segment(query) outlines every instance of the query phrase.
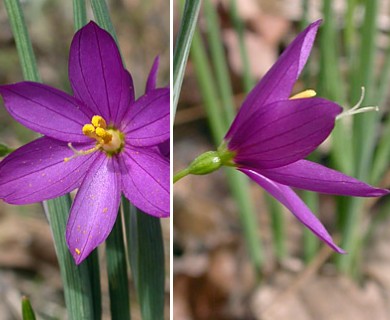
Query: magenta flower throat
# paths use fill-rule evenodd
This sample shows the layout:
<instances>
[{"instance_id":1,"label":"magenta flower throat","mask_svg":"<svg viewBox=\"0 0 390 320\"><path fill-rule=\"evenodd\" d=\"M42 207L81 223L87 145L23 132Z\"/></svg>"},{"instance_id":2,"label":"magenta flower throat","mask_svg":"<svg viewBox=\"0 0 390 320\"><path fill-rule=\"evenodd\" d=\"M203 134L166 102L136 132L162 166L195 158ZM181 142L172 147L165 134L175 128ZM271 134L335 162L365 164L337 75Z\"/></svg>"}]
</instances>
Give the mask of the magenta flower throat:
<instances>
[{"instance_id":1,"label":"magenta flower throat","mask_svg":"<svg viewBox=\"0 0 390 320\"><path fill-rule=\"evenodd\" d=\"M119 51L111 35L99 27L92 21L76 33L71 44L69 62L69 75L73 96L43 84L26 82L0 86L0 90L6 109L20 123L44 136L18 149L6 157L0 164L0 198L11 204L28 204L58 197L78 188L69 216L66 233L67 244L77 264L83 261L89 253L107 238L116 220L122 192L130 202L143 211L156 217L169 217L169 160L160 151L160 146L166 144L170 134L170 108L169 104L170 90L166 88L155 88L158 65L157 58L148 79L145 94L136 100L131 76L124 68Z\"/></svg>"},{"instance_id":2,"label":"magenta flower throat","mask_svg":"<svg viewBox=\"0 0 390 320\"><path fill-rule=\"evenodd\" d=\"M349 176L304 159L320 145L330 134L334 127L336 119L342 112L342 108L332 101L315 97L315 91L308 90L291 97L293 87L307 61L321 20L308 26L287 48L278 60L246 98L218 150L206 152L197 158L185 169L175 175L174 182L189 174L206 174L216 170L223 166L230 166L242 172L258 184L294 214L296 218L336 252L345 253L334 242L324 226L292 189L291 187L329 194L368 197L377 197L389 194L388 190L376 188Z\"/></svg>"}]
</instances>

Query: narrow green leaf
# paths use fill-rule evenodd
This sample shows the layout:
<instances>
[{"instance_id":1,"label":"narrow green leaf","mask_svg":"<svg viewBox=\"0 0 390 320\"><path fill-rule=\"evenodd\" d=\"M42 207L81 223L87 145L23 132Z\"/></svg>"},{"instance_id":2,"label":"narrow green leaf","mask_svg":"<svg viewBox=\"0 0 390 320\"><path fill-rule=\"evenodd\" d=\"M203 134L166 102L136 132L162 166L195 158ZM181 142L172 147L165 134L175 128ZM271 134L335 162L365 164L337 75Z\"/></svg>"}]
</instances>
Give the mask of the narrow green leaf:
<instances>
[{"instance_id":1,"label":"narrow green leaf","mask_svg":"<svg viewBox=\"0 0 390 320\"><path fill-rule=\"evenodd\" d=\"M171 111L173 114L173 120L175 117L176 111L181 89L182 84L186 67L187 61L191 46L192 39L195 29L198 17L201 4L201 0L186 0L184 10L181 21L181 23L176 42L173 59L173 105Z\"/></svg>"},{"instance_id":2,"label":"narrow green leaf","mask_svg":"<svg viewBox=\"0 0 390 320\"><path fill-rule=\"evenodd\" d=\"M320 244L318 238L309 230L306 227L303 231L303 245L304 259L306 263L310 263L316 255L318 253L319 245ZM303 200L314 214L319 212L318 194L312 192L306 191L302 191L302 198Z\"/></svg>"},{"instance_id":3,"label":"narrow green leaf","mask_svg":"<svg viewBox=\"0 0 390 320\"><path fill-rule=\"evenodd\" d=\"M386 117L383 125L384 131L379 140L376 154L373 162L370 183L377 184L380 180L382 176L388 168L390 155L390 145L389 141L390 133L390 117ZM390 83L390 45L388 45L385 58L385 62L380 75L378 82L378 91L377 95L378 99L378 105L380 109L380 114L383 114L386 109L386 100L389 96L388 90Z\"/></svg>"},{"instance_id":4,"label":"narrow green leaf","mask_svg":"<svg viewBox=\"0 0 390 320\"><path fill-rule=\"evenodd\" d=\"M4 0L7 12L14 36L17 49L22 70L25 81L26 80L39 82L40 78L39 76L36 62L32 47L31 41L28 33L21 7L19 0Z\"/></svg>"},{"instance_id":5,"label":"narrow green leaf","mask_svg":"<svg viewBox=\"0 0 390 320\"><path fill-rule=\"evenodd\" d=\"M365 87L366 91L366 96L363 101L363 105L375 105L378 101L374 91L375 87L374 75L377 32L377 24L378 0L366 0L365 15L364 23L362 33L362 37L360 53L361 58L360 63L360 69L359 78L361 82L360 85ZM375 146L376 132L377 123L379 119L379 114L374 112L354 116L354 136L355 159L357 164L356 171L356 177L364 180L369 177L369 169L371 165L373 151ZM360 95L358 91L353 98L357 101Z\"/></svg>"},{"instance_id":6,"label":"narrow green leaf","mask_svg":"<svg viewBox=\"0 0 390 320\"><path fill-rule=\"evenodd\" d=\"M207 57L204 46L197 30L194 35L191 51L191 56L198 81L198 86L202 95L210 126L214 141L217 146L222 142L227 127L223 120L216 89L214 78L210 71L211 69L207 61ZM227 169L226 172L228 179L230 188L235 199L240 213L240 219L250 256L254 267L256 271L260 271L263 262L262 257L262 248L259 235L258 224L254 211L252 202L249 196L249 188L248 181L241 173Z\"/></svg>"},{"instance_id":7,"label":"narrow green leaf","mask_svg":"<svg viewBox=\"0 0 390 320\"><path fill-rule=\"evenodd\" d=\"M285 221L282 208L280 205L280 203L266 193L264 193L268 211L271 217L271 225L273 240L273 245L276 257L280 263L286 256L287 251L286 250L285 223L284 225Z\"/></svg>"},{"instance_id":8,"label":"narrow green leaf","mask_svg":"<svg viewBox=\"0 0 390 320\"><path fill-rule=\"evenodd\" d=\"M114 38L118 45L118 43L117 36L110 17L108 8L107 4L105 0L91 0L91 4L93 11L95 17L99 25L110 33Z\"/></svg>"},{"instance_id":9,"label":"narrow green leaf","mask_svg":"<svg viewBox=\"0 0 390 320\"><path fill-rule=\"evenodd\" d=\"M10 148L4 144L1 144L0 142L0 157L3 157L10 153L14 151L14 149Z\"/></svg>"},{"instance_id":10,"label":"narrow green leaf","mask_svg":"<svg viewBox=\"0 0 390 320\"><path fill-rule=\"evenodd\" d=\"M69 194L60 198L47 201L43 203L44 209L52 231L63 283L65 299L70 319L100 319L100 315L95 315L92 298L88 268L85 262L78 267L74 263L73 259L68 250L65 239L65 232L67 219L71 204ZM20 4L18 0L6 0L5 2L8 15L15 39L22 68L23 73L25 80L35 81L39 82L40 78L37 70L35 57L32 48L30 39L28 34Z\"/></svg>"},{"instance_id":11,"label":"narrow green leaf","mask_svg":"<svg viewBox=\"0 0 390 320\"><path fill-rule=\"evenodd\" d=\"M73 0L73 8L74 26L74 30L77 31L87 24L87 16L85 0Z\"/></svg>"},{"instance_id":12,"label":"narrow green leaf","mask_svg":"<svg viewBox=\"0 0 390 320\"><path fill-rule=\"evenodd\" d=\"M126 255L126 251L124 242L123 227L121 215L121 212L119 212L116 222L106 242L107 270L108 276L110 300L111 316L112 319L125 320L130 319L130 304L129 286L127 270Z\"/></svg>"},{"instance_id":13,"label":"narrow green leaf","mask_svg":"<svg viewBox=\"0 0 390 320\"><path fill-rule=\"evenodd\" d=\"M43 204L47 219L51 227L56 251L60 267L61 277L63 282L64 288L65 301L67 308L69 319L100 319L100 315L94 315L93 297L91 288L90 277L88 270L88 262L85 261L78 266L75 263L70 253L66 244L65 233L68 215L71 205L71 200L69 194L62 197L44 202ZM91 258L89 256L87 260Z\"/></svg>"},{"instance_id":14,"label":"narrow green leaf","mask_svg":"<svg viewBox=\"0 0 390 320\"><path fill-rule=\"evenodd\" d=\"M239 46L241 59L243 66L243 75L244 90L247 94L251 91L255 84L250 71L250 65L247 50L245 43L244 34L244 25L238 13L237 8L236 0L230 0L230 16L237 34L239 42Z\"/></svg>"},{"instance_id":15,"label":"narrow green leaf","mask_svg":"<svg viewBox=\"0 0 390 320\"><path fill-rule=\"evenodd\" d=\"M87 266L90 285L91 287L91 292L93 304L93 313L96 320L101 319L102 311L102 298L101 293L100 270L100 266L99 262L98 249L93 250L85 261Z\"/></svg>"},{"instance_id":16,"label":"narrow green leaf","mask_svg":"<svg viewBox=\"0 0 390 320\"><path fill-rule=\"evenodd\" d=\"M376 45L378 0L365 0L365 13L360 52L361 60L360 58L359 73L357 76L360 80L362 85L366 87L366 96L362 104L375 105L377 101L374 92L375 86L374 77ZM355 176L362 180L367 180L370 176L370 169L372 161L372 155L375 147L376 129L378 127L379 115L374 112L355 116L353 126L354 132L353 136L354 140L354 144ZM361 233L361 224L363 211L363 200L359 198L352 198L348 208L345 223L342 230L343 236L342 246L349 254L338 258L337 262L339 267L343 272L350 273L354 270L361 270L357 266L361 252L361 247L363 235ZM358 100L358 96L355 92L353 98Z\"/></svg>"},{"instance_id":17,"label":"narrow green leaf","mask_svg":"<svg viewBox=\"0 0 390 320\"><path fill-rule=\"evenodd\" d=\"M24 296L23 298L22 296L22 314L23 320L34 320L36 319L35 314L31 305L30 301L28 297Z\"/></svg>"},{"instance_id":18,"label":"narrow green leaf","mask_svg":"<svg viewBox=\"0 0 390 320\"><path fill-rule=\"evenodd\" d=\"M214 3L213 5L210 0L204 0L204 10L207 26L208 43L210 44L210 49L212 61L215 72L217 85L220 95L224 113L226 126L228 126L233 121L235 114L233 95L230 79L227 61L226 58L222 41L222 37L217 14Z\"/></svg>"},{"instance_id":19,"label":"narrow green leaf","mask_svg":"<svg viewBox=\"0 0 390 320\"><path fill-rule=\"evenodd\" d=\"M319 95L335 101L345 106L346 102L346 93L344 83L340 73L339 54L337 45L338 41L334 15L332 8L333 1L329 0L323 1L324 21L321 27L319 40L320 44L320 69L318 79L318 86L317 90ZM342 121L338 121L332 134L332 159L338 169L348 174L353 174L353 155L351 134ZM331 43L334 45L329 45Z\"/></svg>"},{"instance_id":20,"label":"narrow green leaf","mask_svg":"<svg viewBox=\"0 0 390 320\"><path fill-rule=\"evenodd\" d=\"M132 274L134 275L138 299L141 307L142 320L155 320L164 319L164 302L165 282L164 251L161 224L160 219L151 216L133 207L125 206L131 211L124 214L130 214L129 224L128 226L131 237L128 237L129 241L129 245L128 249L132 268Z\"/></svg>"}]
</instances>

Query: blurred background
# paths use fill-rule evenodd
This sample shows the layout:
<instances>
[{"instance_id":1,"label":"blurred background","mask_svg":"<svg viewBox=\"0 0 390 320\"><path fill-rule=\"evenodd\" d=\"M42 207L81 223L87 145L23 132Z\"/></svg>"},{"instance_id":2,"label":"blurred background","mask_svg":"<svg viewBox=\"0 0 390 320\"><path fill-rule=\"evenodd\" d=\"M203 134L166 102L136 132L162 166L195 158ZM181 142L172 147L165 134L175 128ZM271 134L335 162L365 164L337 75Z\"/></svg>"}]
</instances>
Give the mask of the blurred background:
<instances>
[{"instance_id":1,"label":"blurred background","mask_svg":"<svg viewBox=\"0 0 390 320\"><path fill-rule=\"evenodd\" d=\"M39 319L66 319L61 280L58 268L50 231L40 204L19 207L8 205L0 200L0 320L21 319L20 301L22 295L28 295ZM107 2L110 8L111 17L118 36L120 46L127 68L132 74L136 90L136 96L140 96L144 91L146 80L155 56L160 55L160 66L158 78L158 86L165 86L169 85L170 56L169 46L170 22L169 5L163 0L142 1L138 0L113 0ZM23 0L22 4L42 80L46 84L70 92L70 87L67 74L69 47L74 33L72 1L46 0ZM0 1L0 84L7 84L23 80L14 41L3 1ZM0 100L0 143L16 148L36 138L36 134L21 126L8 115ZM169 220L165 218L162 222L166 260L166 318L169 318ZM102 282L104 319L109 319L108 285L105 278ZM131 294L133 319L141 319L133 290ZM100 254L101 259L100 263L102 276L106 277L104 258ZM93 14L87 1L88 17L92 18Z\"/></svg>"},{"instance_id":2,"label":"blurred background","mask_svg":"<svg viewBox=\"0 0 390 320\"><path fill-rule=\"evenodd\" d=\"M346 256L338 256L318 241L287 211L265 194L259 186L244 179L231 177L231 168L203 176L188 176L174 185L174 239L173 276L174 318L182 320L193 319L327 319L390 319L390 197L366 199L348 198L302 192L298 193L320 219L340 245L349 252ZM182 88L174 125L174 172L183 169L198 155L219 145L234 115L247 93L272 65L283 50L306 25L320 18L324 19L307 65L293 93L309 88L315 89L319 95L336 101L346 109L358 103L362 85L367 89L363 105L379 105L380 112L360 115L338 122L330 138L322 144L310 159L383 188L389 188L390 130L389 126L390 30L390 0L314 0L310 1L294 0L203 0L202 5ZM174 40L180 26L184 1L175 0L174 5Z\"/></svg>"}]
</instances>

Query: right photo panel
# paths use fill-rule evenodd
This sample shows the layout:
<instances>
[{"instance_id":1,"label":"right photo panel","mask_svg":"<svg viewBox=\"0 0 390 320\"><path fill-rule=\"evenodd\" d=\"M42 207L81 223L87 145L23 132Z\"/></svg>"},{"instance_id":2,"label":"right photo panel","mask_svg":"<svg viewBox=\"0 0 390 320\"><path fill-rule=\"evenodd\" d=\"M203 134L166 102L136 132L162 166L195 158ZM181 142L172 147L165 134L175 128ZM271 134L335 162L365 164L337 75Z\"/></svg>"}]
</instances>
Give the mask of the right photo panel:
<instances>
[{"instance_id":1,"label":"right photo panel","mask_svg":"<svg viewBox=\"0 0 390 320\"><path fill-rule=\"evenodd\" d=\"M320 0L316 1L227 0L181 1L173 1L173 37L174 41L172 102L173 130L173 319L263 319L267 320L314 319L390 319L390 278L390 214L390 172L389 168L390 146L389 90L390 76L390 2L385 0L363 1Z\"/></svg>"}]
</instances>

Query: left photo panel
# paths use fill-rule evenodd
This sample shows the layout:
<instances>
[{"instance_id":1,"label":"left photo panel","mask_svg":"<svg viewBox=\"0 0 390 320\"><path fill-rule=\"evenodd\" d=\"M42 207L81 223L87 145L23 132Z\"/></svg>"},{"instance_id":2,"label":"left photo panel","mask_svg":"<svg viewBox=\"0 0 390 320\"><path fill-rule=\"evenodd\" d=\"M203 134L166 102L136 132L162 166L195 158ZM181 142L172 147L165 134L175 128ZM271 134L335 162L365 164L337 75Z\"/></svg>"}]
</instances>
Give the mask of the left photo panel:
<instances>
[{"instance_id":1,"label":"left photo panel","mask_svg":"<svg viewBox=\"0 0 390 320\"><path fill-rule=\"evenodd\" d=\"M67 1L51 0L34 1L4 0L0 4L0 233L0 285L6 289L5 295L12 298L0 302L0 314L6 319L54 318L61 319L169 319L170 311L170 150L170 6L163 0L132 1L84 0Z\"/></svg>"}]
</instances>

